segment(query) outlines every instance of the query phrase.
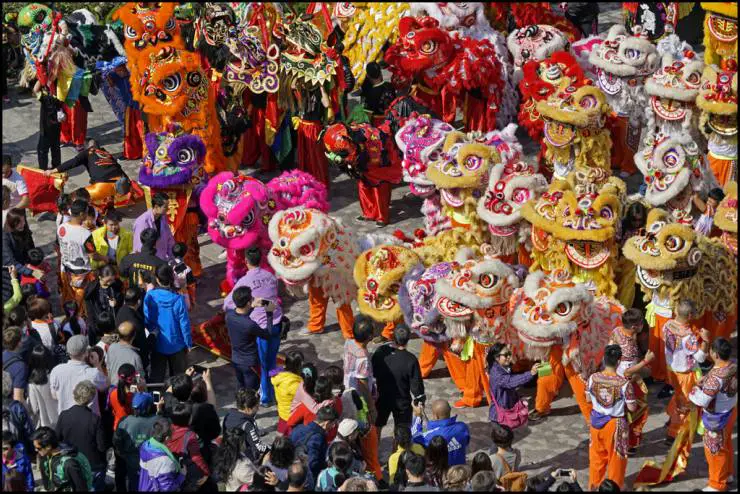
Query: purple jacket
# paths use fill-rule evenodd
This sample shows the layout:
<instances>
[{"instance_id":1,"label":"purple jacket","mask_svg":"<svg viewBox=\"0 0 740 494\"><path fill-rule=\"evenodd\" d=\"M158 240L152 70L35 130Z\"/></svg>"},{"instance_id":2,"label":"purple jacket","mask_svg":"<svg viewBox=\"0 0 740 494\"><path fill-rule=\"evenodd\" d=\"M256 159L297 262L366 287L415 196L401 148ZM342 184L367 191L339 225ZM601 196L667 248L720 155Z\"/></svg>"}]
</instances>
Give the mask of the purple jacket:
<instances>
[{"instance_id":1,"label":"purple jacket","mask_svg":"<svg viewBox=\"0 0 740 494\"><path fill-rule=\"evenodd\" d=\"M172 256L172 249L175 245L175 241L165 215L160 216L160 236L156 244L156 256L163 260L169 260ZM138 217L134 223L133 232L133 253L141 252L142 245L140 238L141 232L148 228L156 228L152 210L148 210Z\"/></svg>"},{"instance_id":2,"label":"purple jacket","mask_svg":"<svg viewBox=\"0 0 740 494\"><path fill-rule=\"evenodd\" d=\"M169 450L166 446L158 442L155 439L151 438L140 446L140 472L138 490L146 492L168 492L179 491L185 479L184 475L181 471L179 462Z\"/></svg>"},{"instance_id":3,"label":"purple jacket","mask_svg":"<svg viewBox=\"0 0 740 494\"><path fill-rule=\"evenodd\" d=\"M271 326L279 324L283 315L278 294L278 284L277 279L273 273L262 268L255 268L250 270L236 282L232 290L225 299L223 305L223 311L234 310L236 307L233 301L233 294L236 289L243 286L248 286L251 290L253 298L261 298L272 301L275 305L275 309ZM268 329L267 320L265 309L261 307L256 307L249 317L263 329Z\"/></svg>"},{"instance_id":4,"label":"purple jacket","mask_svg":"<svg viewBox=\"0 0 740 494\"><path fill-rule=\"evenodd\" d=\"M491 392L493 397L501 408L506 409L512 408L520 399L517 392L517 388L524 385L535 377L529 371L517 374L511 374L510 370L506 369L496 362L489 370L489 383ZM497 419L496 407L492 402L489 412L489 420L493 422Z\"/></svg>"}]
</instances>

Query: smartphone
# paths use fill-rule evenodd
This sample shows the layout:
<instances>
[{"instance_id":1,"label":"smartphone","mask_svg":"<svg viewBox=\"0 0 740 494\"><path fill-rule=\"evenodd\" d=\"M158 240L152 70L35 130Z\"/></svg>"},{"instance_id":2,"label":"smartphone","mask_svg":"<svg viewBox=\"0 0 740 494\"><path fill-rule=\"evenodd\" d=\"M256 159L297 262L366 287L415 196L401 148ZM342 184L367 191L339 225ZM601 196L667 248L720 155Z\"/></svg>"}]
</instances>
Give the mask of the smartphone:
<instances>
[{"instance_id":1,"label":"smartphone","mask_svg":"<svg viewBox=\"0 0 740 494\"><path fill-rule=\"evenodd\" d=\"M261 306L265 306L269 305L270 301L268 300L263 300L265 299L261 300Z\"/></svg>"},{"instance_id":2,"label":"smartphone","mask_svg":"<svg viewBox=\"0 0 740 494\"><path fill-rule=\"evenodd\" d=\"M159 402L161 399L161 391L152 391L153 400L155 404Z\"/></svg>"},{"instance_id":3,"label":"smartphone","mask_svg":"<svg viewBox=\"0 0 740 494\"><path fill-rule=\"evenodd\" d=\"M558 469L559 470L555 474L559 477L571 478L572 476L573 470L569 469Z\"/></svg>"},{"instance_id":4,"label":"smartphone","mask_svg":"<svg viewBox=\"0 0 740 494\"><path fill-rule=\"evenodd\" d=\"M206 369L205 367L198 365L193 365L194 373L195 374L203 374Z\"/></svg>"},{"instance_id":5,"label":"smartphone","mask_svg":"<svg viewBox=\"0 0 740 494\"><path fill-rule=\"evenodd\" d=\"M173 269L174 273L179 274L183 272L187 269L187 265L184 263L179 263L181 264L177 264Z\"/></svg>"}]
</instances>

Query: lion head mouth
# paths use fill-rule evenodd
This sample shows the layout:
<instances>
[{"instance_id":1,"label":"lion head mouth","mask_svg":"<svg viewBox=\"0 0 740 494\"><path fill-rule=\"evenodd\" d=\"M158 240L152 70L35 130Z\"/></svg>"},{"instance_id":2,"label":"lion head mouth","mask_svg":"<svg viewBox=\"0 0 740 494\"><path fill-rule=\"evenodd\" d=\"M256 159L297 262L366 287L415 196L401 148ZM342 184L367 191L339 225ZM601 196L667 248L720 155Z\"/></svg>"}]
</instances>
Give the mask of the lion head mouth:
<instances>
[{"instance_id":1,"label":"lion head mouth","mask_svg":"<svg viewBox=\"0 0 740 494\"><path fill-rule=\"evenodd\" d=\"M574 241L566 243L565 252L568 258L575 264L586 269L595 269L601 266L609 259L610 253L610 249L606 244L598 242L582 241Z\"/></svg>"},{"instance_id":2,"label":"lion head mouth","mask_svg":"<svg viewBox=\"0 0 740 494\"><path fill-rule=\"evenodd\" d=\"M575 127L571 125L561 122L549 121L545 123L544 134L547 141L549 143L553 146L558 148L568 146L575 140L576 133Z\"/></svg>"},{"instance_id":3,"label":"lion head mouth","mask_svg":"<svg viewBox=\"0 0 740 494\"><path fill-rule=\"evenodd\" d=\"M651 99L651 105L655 113L664 120L673 121L683 120L686 116L687 111L685 103L674 99L664 98L653 96Z\"/></svg>"}]
</instances>

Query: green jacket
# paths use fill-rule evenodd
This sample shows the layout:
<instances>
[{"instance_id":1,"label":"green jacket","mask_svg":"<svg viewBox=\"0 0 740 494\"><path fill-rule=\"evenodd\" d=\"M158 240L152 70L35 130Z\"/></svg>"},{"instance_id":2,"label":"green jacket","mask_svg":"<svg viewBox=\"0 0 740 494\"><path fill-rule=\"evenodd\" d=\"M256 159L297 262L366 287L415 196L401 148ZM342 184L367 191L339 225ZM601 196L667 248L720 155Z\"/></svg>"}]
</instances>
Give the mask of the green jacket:
<instances>
[{"instance_id":1,"label":"green jacket","mask_svg":"<svg viewBox=\"0 0 740 494\"><path fill-rule=\"evenodd\" d=\"M119 231L119 240L116 253L116 264L120 265L123 258L133 252L133 235L131 231L121 227ZM106 227L104 226L94 230L92 234L93 240L97 253L103 256L107 257L109 248L106 239ZM93 261L92 264L93 269L98 269L103 263Z\"/></svg>"}]
</instances>

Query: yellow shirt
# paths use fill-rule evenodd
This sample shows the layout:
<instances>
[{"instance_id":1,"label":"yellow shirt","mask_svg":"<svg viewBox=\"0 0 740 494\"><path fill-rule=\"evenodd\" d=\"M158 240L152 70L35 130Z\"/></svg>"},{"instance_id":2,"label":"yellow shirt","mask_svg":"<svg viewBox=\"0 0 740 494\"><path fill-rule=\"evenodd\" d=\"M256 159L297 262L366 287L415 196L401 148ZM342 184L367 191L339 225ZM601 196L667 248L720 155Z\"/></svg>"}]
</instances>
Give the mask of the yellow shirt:
<instances>
[{"instance_id":1,"label":"yellow shirt","mask_svg":"<svg viewBox=\"0 0 740 494\"><path fill-rule=\"evenodd\" d=\"M389 477L392 482L398 466L398 462L402 453L405 451L404 449L399 447L394 453L392 453L388 460L388 467ZM419 444L413 443L411 447L411 451L416 454L423 457L425 453L424 447Z\"/></svg>"}]
</instances>

